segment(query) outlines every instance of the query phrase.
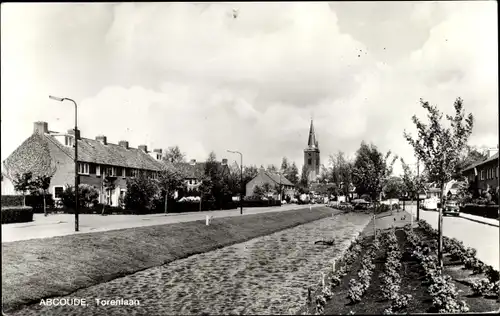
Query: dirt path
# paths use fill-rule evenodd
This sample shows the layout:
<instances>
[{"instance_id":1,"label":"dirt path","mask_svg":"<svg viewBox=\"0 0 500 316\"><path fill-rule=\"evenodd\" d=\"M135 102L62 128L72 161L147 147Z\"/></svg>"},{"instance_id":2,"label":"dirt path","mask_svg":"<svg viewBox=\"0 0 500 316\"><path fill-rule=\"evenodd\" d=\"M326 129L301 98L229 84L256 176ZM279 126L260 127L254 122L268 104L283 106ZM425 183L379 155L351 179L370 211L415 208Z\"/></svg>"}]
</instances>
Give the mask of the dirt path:
<instances>
[{"instance_id":1,"label":"dirt path","mask_svg":"<svg viewBox=\"0 0 500 316\"><path fill-rule=\"evenodd\" d=\"M153 268L78 291L65 298L86 298L88 307L65 306L61 307L44 307L34 304L12 315L132 315L199 314L203 313L216 314L286 314L295 313L305 302L308 286L318 283L322 271L331 268L331 261L339 256L355 236L361 232L370 220L370 216L366 214L341 214L334 217L327 218L229 247L179 260L167 265ZM112 299L119 298L140 300L140 306L96 306L95 298L104 299ZM336 238L334 246L313 245L316 240Z\"/></svg>"}]
</instances>

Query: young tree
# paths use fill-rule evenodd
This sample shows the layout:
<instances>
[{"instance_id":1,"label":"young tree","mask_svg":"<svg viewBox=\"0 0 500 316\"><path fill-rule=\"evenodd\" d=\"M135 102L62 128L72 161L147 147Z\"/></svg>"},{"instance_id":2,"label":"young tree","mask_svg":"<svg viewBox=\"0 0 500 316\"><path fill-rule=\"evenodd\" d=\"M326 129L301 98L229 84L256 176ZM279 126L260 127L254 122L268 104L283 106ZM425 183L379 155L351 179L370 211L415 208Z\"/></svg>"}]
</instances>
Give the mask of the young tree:
<instances>
[{"instance_id":1,"label":"young tree","mask_svg":"<svg viewBox=\"0 0 500 316\"><path fill-rule=\"evenodd\" d=\"M21 192L23 196L23 203L25 207L26 205L26 192L33 190L34 186L34 180L31 172L24 172L26 173L19 174L15 174L13 181L14 188L17 192Z\"/></svg>"},{"instance_id":2,"label":"young tree","mask_svg":"<svg viewBox=\"0 0 500 316\"><path fill-rule=\"evenodd\" d=\"M35 178L32 183L32 187L42 193L43 197L44 216L48 215L47 211L46 202L46 197L47 191L49 188L51 180L51 176L43 175L42 175Z\"/></svg>"},{"instance_id":3,"label":"young tree","mask_svg":"<svg viewBox=\"0 0 500 316\"><path fill-rule=\"evenodd\" d=\"M428 180L439 184L443 193L446 183L453 179L456 175L458 170L457 166L460 161L460 155L463 151L472 132L473 126L473 116L470 112L466 117L461 97L457 98L454 104L455 113L454 116L446 115L446 119L450 122L450 127L445 127L441 121L443 115L436 106L431 105L426 101L420 100L421 106L427 110L429 123L424 125L414 114L412 120L416 127L418 132L418 138L413 138L409 133L404 132L404 137L413 148L418 159L423 162L427 171ZM442 266L442 207L439 210L439 238L438 255L441 268ZM442 193L440 206L444 206L444 196Z\"/></svg>"},{"instance_id":4,"label":"young tree","mask_svg":"<svg viewBox=\"0 0 500 316\"><path fill-rule=\"evenodd\" d=\"M104 196L107 196L108 192L111 196L111 192L115 189L116 186L115 183L116 177L112 177L108 175L103 175L102 180L101 186L102 190ZM110 200L104 202L103 205L101 215L105 215L105 207L107 203L111 204Z\"/></svg>"},{"instance_id":5,"label":"young tree","mask_svg":"<svg viewBox=\"0 0 500 316\"><path fill-rule=\"evenodd\" d=\"M163 158L164 161L172 163L176 163L185 162L185 154L181 152L178 146L176 145L177 146L172 146L168 148L167 149L164 157Z\"/></svg>"},{"instance_id":6,"label":"young tree","mask_svg":"<svg viewBox=\"0 0 500 316\"><path fill-rule=\"evenodd\" d=\"M176 191L181 190L185 188L185 183L186 173L184 169L180 167L176 167L170 162L165 162L164 166L159 174L158 181L159 187L162 191L161 193L164 198L164 209L166 214L168 210L168 200L173 197Z\"/></svg>"}]
</instances>

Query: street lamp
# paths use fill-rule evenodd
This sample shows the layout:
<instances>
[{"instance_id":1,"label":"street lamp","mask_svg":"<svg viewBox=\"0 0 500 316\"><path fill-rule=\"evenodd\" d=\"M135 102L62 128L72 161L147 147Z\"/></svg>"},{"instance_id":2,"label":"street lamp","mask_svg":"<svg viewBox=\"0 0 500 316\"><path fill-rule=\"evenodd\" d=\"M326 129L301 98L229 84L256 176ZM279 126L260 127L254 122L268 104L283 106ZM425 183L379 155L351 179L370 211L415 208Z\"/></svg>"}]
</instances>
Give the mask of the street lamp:
<instances>
[{"instance_id":1,"label":"street lamp","mask_svg":"<svg viewBox=\"0 0 500 316\"><path fill-rule=\"evenodd\" d=\"M240 180L241 184L240 191L240 213L242 216L243 212L242 208L243 192L243 178L242 174L243 168L242 162L243 156L241 152L237 151L226 150L228 151L226 152L232 153L236 153L240 155Z\"/></svg>"},{"instance_id":2,"label":"street lamp","mask_svg":"<svg viewBox=\"0 0 500 316\"><path fill-rule=\"evenodd\" d=\"M75 185L75 231L78 232L79 230L79 224L78 203L79 199L78 188L79 181L78 168L78 156L77 127L77 103L73 100L69 98L62 98L53 96L49 96L50 99L61 102L66 101L70 101L74 103L75 109L75 117L74 140L74 145L75 149L74 153L75 175L75 181L74 179Z\"/></svg>"}]
</instances>

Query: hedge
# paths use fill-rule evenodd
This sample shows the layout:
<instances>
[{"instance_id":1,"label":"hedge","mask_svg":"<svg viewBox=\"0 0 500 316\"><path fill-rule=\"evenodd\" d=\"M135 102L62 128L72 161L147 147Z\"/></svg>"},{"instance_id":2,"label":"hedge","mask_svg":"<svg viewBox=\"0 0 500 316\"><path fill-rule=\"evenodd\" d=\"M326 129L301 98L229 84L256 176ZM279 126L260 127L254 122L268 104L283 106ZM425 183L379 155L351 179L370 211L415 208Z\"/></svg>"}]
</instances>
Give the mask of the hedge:
<instances>
[{"instance_id":1,"label":"hedge","mask_svg":"<svg viewBox=\"0 0 500 316\"><path fill-rule=\"evenodd\" d=\"M1 224L15 223L30 222L33 220L33 211L32 207L26 206L10 206L4 207L4 205L1 209Z\"/></svg>"},{"instance_id":2,"label":"hedge","mask_svg":"<svg viewBox=\"0 0 500 316\"><path fill-rule=\"evenodd\" d=\"M281 201L277 200L243 200L243 207L264 207L281 206Z\"/></svg>"},{"instance_id":3,"label":"hedge","mask_svg":"<svg viewBox=\"0 0 500 316\"><path fill-rule=\"evenodd\" d=\"M2 207L13 206L23 206L23 196L21 195L2 195L1 198L1 205Z\"/></svg>"},{"instance_id":4,"label":"hedge","mask_svg":"<svg viewBox=\"0 0 500 316\"><path fill-rule=\"evenodd\" d=\"M30 206L33 208L33 212L36 213L44 213L43 195L27 195L26 198L26 206ZM52 194L46 194L45 197L45 201L47 209L49 210L54 208L54 199L52 198Z\"/></svg>"},{"instance_id":5,"label":"hedge","mask_svg":"<svg viewBox=\"0 0 500 316\"><path fill-rule=\"evenodd\" d=\"M499 218L499 206L497 205L484 205L470 204L466 204L462 207L460 207L460 212L473 215L484 217L486 218L497 219Z\"/></svg>"}]
</instances>

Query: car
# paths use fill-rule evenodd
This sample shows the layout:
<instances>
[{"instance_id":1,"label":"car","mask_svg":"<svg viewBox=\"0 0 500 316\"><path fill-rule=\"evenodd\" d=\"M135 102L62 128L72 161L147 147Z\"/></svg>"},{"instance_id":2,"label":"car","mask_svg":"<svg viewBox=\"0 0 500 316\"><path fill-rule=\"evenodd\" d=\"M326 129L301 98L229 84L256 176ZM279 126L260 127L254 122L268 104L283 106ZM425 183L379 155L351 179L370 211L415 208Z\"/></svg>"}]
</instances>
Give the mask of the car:
<instances>
[{"instance_id":1,"label":"car","mask_svg":"<svg viewBox=\"0 0 500 316\"><path fill-rule=\"evenodd\" d=\"M434 198L428 198L423 201L423 206L422 204L423 209L428 210L437 210L438 205L438 200Z\"/></svg>"},{"instance_id":2,"label":"car","mask_svg":"<svg viewBox=\"0 0 500 316\"><path fill-rule=\"evenodd\" d=\"M449 215L458 216L460 215L460 206L458 202L456 201L448 201L445 203L445 207L443 209L443 216Z\"/></svg>"}]
</instances>

